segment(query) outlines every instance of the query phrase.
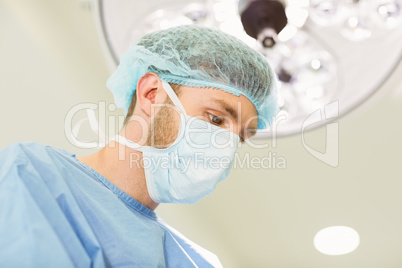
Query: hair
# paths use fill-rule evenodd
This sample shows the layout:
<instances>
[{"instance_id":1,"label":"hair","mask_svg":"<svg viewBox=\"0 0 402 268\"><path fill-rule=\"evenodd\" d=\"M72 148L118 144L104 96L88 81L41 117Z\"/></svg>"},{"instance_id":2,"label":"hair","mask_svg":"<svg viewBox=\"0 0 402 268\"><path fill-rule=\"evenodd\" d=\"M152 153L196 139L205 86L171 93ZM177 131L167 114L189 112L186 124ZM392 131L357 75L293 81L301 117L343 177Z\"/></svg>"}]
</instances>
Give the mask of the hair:
<instances>
[{"instance_id":1,"label":"hair","mask_svg":"<svg viewBox=\"0 0 402 268\"><path fill-rule=\"evenodd\" d=\"M123 126L126 126L130 119L135 109L137 99L136 96L136 91L135 91L132 97L130 105L127 113L124 120ZM181 85L172 83L169 83L169 84L172 88L178 97L180 97L181 91Z\"/></svg>"}]
</instances>

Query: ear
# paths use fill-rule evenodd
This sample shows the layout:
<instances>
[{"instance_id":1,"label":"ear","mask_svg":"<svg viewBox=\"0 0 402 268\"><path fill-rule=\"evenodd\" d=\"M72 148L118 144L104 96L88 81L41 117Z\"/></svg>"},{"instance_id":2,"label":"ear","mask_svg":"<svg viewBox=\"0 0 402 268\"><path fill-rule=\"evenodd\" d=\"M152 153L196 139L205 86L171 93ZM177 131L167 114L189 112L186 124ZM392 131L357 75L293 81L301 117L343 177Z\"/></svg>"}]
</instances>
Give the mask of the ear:
<instances>
[{"instance_id":1,"label":"ear","mask_svg":"<svg viewBox=\"0 0 402 268\"><path fill-rule=\"evenodd\" d=\"M149 116L151 115L152 104L156 104L163 103L166 97L166 93L162 89L161 91L162 84L157 74L149 72L139 79L137 86L136 92L137 96L137 102L138 108L140 108L143 112Z\"/></svg>"}]
</instances>

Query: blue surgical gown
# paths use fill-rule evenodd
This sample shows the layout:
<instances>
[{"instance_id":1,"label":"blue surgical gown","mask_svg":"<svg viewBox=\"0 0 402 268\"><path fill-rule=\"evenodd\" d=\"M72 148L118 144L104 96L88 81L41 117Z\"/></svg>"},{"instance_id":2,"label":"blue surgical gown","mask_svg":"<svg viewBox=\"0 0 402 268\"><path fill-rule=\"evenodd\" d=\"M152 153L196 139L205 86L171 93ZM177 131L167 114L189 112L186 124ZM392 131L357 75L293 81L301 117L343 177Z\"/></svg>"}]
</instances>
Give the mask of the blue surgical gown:
<instances>
[{"instance_id":1,"label":"blue surgical gown","mask_svg":"<svg viewBox=\"0 0 402 268\"><path fill-rule=\"evenodd\" d=\"M196 245L158 218L155 213L122 191L93 169L79 161L74 155L64 150L32 142L14 143L0 151L0 267L208 267L221 267L219 261L215 255Z\"/></svg>"}]
</instances>

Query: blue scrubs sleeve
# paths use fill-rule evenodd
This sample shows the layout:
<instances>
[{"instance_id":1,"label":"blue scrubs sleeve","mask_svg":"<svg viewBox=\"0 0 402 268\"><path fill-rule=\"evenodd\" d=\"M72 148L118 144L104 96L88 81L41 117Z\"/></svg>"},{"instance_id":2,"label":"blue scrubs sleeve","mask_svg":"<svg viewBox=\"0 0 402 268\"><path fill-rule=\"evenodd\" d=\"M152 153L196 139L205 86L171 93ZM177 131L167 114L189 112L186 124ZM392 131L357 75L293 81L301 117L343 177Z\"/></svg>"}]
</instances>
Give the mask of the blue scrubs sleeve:
<instances>
[{"instance_id":1,"label":"blue scrubs sleeve","mask_svg":"<svg viewBox=\"0 0 402 268\"><path fill-rule=\"evenodd\" d=\"M82 244L60 209L60 205L52 195L47 185L43 181L43 175L36 168L24 153L19 144L12 144L0 152L0 267L90 267L92 262Z\"/></svg>"}]
</instances>

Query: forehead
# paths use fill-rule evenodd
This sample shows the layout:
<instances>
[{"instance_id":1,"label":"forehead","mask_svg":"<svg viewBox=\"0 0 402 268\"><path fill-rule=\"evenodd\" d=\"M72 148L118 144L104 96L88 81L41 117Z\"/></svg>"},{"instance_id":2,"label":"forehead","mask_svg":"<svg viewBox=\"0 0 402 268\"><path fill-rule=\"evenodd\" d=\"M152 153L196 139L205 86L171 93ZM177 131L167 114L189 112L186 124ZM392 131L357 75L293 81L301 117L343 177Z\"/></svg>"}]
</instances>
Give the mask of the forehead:
<instances>
[{"instance_id":1,"label":"forehead","mask_svg":"<svg viewBox=\"0 0 402 268\"><path fill-rule=\"evenodd\" d=\"M181 92L180 99L185 107L190 104L190 109L195 108L209 108L218 107L221 109L225 107L234 110L237 114L239 118L238 119L241 123L243 125L247 124L246 128L256 129L258 124L258 114L256 109L253 103L247 98L243 95L237 96L219 89L209 88L201 88L193 87L181 86Z\"/></svg>"}]
</instances>

